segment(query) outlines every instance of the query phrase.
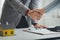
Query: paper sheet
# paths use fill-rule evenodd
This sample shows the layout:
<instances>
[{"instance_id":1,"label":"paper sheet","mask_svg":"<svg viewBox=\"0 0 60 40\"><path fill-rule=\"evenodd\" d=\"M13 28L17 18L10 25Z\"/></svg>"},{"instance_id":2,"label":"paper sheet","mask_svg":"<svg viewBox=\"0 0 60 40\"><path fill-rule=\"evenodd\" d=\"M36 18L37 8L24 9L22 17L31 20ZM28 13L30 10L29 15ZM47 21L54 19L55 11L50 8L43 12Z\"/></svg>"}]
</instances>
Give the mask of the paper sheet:
<instances>
[{"instance_id":1,"label":"paper sheet","mask_svg":"<svg viewBox=\"0 0 60 40\"><path fill-rule=\"evenodd\" d=\"M45 28L37 28L39 29L34 28L30 28L26 30L29 32L36 33L44 34L42 35L47 34L55 34L60 32L54 32L49 30Z\"/></svg>"},{"instance_id":2,"label":"paper sheet","mask_svg":"<svg viewBox=\"0 0 60 40\"><path fill-rule=\"evenodd\" d=\"M37 29L33 27L35 26L32 26L27 29L25 31L33 33L41 34L45 35L46 34L53 34L60 33L60 32L54 32L49 30L45 28L37 28ZM53 28L57 26L52 26L54 27L50 27Z\"/></svg>"},{"instance_id":3,"label":"paper sheet","mask_svg":"<svg viewBox=\"0 0 60 40\"><path fill-rule=\"evenodd\" d=\"M35 29L33 30L31 29L28 31L33 32L44 34L49 34L56 33L58 32L54 32L47 29Z\"/></svg>"}]
</instances>

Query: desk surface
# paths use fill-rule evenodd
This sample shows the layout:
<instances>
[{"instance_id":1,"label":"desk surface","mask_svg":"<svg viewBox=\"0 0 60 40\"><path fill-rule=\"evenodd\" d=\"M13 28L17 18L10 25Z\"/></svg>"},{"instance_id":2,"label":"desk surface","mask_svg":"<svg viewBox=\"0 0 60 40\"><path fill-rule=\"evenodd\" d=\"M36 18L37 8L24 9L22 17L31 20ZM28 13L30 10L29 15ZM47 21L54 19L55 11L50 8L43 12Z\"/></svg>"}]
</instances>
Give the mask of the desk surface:
<instances>
[{"instance_id":1,"label":"desk surface","mask_svg":"<svg viewBox=\"0 0 60 40\"><path fill-rule=\"evenodd\" d=\"M24 29L15 29L15 34L17 35L5 37L0 37L0 40L30 40L41 39L52 38L56 37L60 37L60 34L55 34L47 35L43 35L35 34L27 32L21 31Z\"/></svg>"}]
</instances>

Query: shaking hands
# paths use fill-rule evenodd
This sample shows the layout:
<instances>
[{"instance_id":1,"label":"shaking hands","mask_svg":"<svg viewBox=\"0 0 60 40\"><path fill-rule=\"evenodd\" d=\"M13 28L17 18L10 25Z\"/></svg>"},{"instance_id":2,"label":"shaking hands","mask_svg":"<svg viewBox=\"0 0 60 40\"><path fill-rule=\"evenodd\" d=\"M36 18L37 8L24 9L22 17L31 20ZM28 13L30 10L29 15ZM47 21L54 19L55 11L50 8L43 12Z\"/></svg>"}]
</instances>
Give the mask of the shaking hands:
<instances>
[{"instance_id":1,"label":"shaking hands","mask_svg":"<svg viewBox=\"0 0 60 40\"><path fill-rule=\"evenodd\" d=\"M27 14L32 20L40 20L44 13L45 13L45 9L32 9L34 10L29 10ZM47 28L47 26L41 25L37 23L37 24L34 25L35 28Z\"/></svg>"},{"instance_id":2,"label":"shaking hands","mask_svg":"<svg viewBox=\"0 0 60 40\"><path fill-rule=\"evenodd\" d=\"M44 13L46 11L43 9L32 9L34 10L29 10L27 15L32 19L35 20L40 20L40 19Z\"/></svg>"}]
</instances>

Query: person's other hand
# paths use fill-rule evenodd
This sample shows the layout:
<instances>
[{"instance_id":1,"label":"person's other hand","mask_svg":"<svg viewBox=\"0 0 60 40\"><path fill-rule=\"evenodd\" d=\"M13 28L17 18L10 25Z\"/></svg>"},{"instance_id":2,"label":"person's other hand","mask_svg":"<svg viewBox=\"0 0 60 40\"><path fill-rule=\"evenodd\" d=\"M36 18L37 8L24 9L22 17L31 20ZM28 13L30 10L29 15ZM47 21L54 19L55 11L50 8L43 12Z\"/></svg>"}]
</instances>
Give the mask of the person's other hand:
<instances>
[{"instance_id":1,"label":"person's other hand","mask_svg":"<svg viewBox=\"0 0 60 40\"><path fill-rule=\"evenodd\" d=\"M44 9L32 9L34 10L29 10L28 15L31 19L36 20L40 20L40 19L44 13Z\"/></svg>"},{"instance_id":2,"label":"person's other hand","mask_svg":"<svg viewBox=\"0 0 60 40\"><path fill-rule=\"evenodd\" d=\"M34 25L35 28L47 28L47 26L41 25L37 23L37 24Z\"/></svg>"}]
</instances>

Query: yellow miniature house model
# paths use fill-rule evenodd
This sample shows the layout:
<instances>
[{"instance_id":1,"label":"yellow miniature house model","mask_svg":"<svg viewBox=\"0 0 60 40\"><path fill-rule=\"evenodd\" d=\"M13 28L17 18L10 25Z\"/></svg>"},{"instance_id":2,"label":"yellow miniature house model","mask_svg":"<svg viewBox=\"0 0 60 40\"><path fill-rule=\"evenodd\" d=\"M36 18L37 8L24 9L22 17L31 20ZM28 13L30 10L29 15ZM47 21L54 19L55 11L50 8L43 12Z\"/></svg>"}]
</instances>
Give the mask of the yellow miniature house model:
<instances>
[{"instance_id":1,"label":"yellow miniature house model","mask_svg":"<svg viewBox=\"0 0 60 40\"><path fill-rule=\"evenodd\" d=\"M5 29L1 26L3 25L0 25L0 36L13 36L14 34L14 29L13 28L9 29Z\"/></svg>"}]
</instances>

